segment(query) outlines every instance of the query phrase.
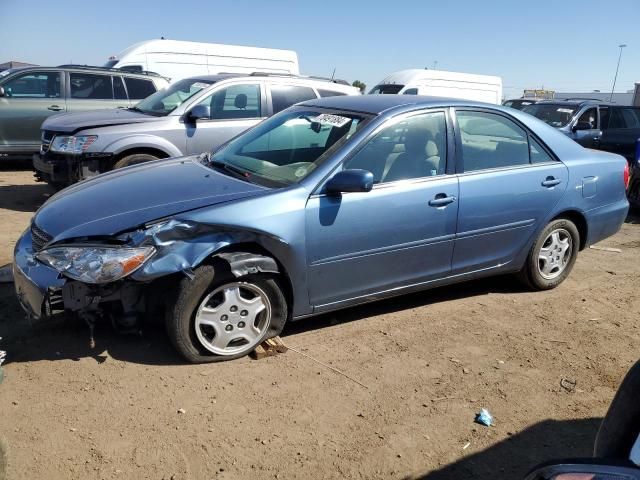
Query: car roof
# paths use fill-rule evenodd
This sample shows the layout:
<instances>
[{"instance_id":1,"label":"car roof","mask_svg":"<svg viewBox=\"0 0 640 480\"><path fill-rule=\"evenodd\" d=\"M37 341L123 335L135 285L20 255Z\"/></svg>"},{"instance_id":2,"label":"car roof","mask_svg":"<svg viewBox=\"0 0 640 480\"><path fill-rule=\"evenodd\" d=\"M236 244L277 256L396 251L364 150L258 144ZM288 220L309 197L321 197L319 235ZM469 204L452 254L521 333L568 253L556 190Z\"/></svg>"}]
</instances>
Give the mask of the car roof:
<instances>
[{"instance_id":1,"label":"car roof","mask_svg":"<svg viewBox=\"0 0 640 480\"><path fill-rule=\"evenodd\" d=\"M569 98L571 99L552 99L544 100L537 103L543 104L566 105L579 106L591 104L594 105L601 105L599 104L608 105L613 105L610 103L602 100L594 99Z\"/></svg>"},{"instance_id":2,"label":"car roof","mask_svg":"<svg viewBox=\"0 0 640 480\"><path fill-rule=\"evenodd\" d=\"M303 102L298 105L335 109L348 110L377 115L389 110L402 109L421 108L451 106L464 106L487 107L499 109L501 107L497 105L467 100L462 100L453 98L429 96L386 94L371 94L359 96L346 96L326 97L318 99L314 99Z\"/></svg>"},{"instance_id":3,"label":"car roof","mask_svg":"<svg viewBox=\"0 0 640 480\"><path fill-rule=\"evenodd\" d=\"M186 77L190 80L199 80L211 82L216 82L227 79L237 79L241 78L246 79L266 78L285 79L313 82L318 82L330 85L338 85L342 87L351 87L355 89L357 87L352 87L349 83L344 80L313 76L308 76L289 74L283 74L263 72L241 73L226 72L224 73Z\"/></svg>"},{"instance_id":4,"label":"car roof","mask_svg":"<svg viewBox=\"0 0 640 480\"><path fill-rule=\"evenodd\" d=\"M39 71L61 71L80 71L102 73L111 73L120 75L129 76L160 78L167 80L167 78L157 73L144 71L140 72L131 71L120 69L95 66L64 64L66 65L52 66L33 66L21 67L9 69L11 74L18 72Z\"/></svg>"}]
</instances>

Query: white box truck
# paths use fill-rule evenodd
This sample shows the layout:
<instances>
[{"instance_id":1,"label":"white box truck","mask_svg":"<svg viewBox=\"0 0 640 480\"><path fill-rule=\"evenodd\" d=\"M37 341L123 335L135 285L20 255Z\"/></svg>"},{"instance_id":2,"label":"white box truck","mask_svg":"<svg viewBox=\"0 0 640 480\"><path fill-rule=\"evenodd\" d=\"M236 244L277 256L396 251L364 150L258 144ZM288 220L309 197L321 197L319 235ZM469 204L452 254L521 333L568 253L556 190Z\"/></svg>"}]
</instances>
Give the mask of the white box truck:
<instances>
[{"instance_id":1,"label":"white box truck","mask_svg":"<svg viewBox=\"0 0 640 480\"><path fill-rule=\"evenodd\" d=\"M472 100L495 104L500 104L502 100L502 81L500 77L437 70L417 69L409 69L393 73L385 78L371 90L369 94L407 94L446 97Z\"/></svg>"},{"instance_id":2,"label":"white box truck","mask_svg":"<svg viewBox=\"0 0 640 480\"><path fill-rule=\"evenodd\" d=\"M140 42L129 47L116 56L112 56L104 66L111 68L119 68L131 71L152 71L169 78L173 82L183 78L201 75L224 73L248 73L257 72L291 74L299 75L298 57L295 51L231 45L160 39Z\"/></svg>"}]
</instances>

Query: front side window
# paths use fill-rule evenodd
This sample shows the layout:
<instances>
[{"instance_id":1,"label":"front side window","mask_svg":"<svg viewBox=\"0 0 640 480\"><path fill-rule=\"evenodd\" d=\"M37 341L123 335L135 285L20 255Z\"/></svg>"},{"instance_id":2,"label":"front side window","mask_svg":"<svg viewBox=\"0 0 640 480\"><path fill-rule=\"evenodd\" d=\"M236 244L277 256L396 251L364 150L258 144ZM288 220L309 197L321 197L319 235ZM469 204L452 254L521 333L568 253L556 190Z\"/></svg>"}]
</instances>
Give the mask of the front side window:
<instances>
[{"instance_id":1,"label":"front side window","mask_svg":"<svg viewBox=\"0 0 640 480\"><path fill-rule=\"evenodd\" d=\"M69 75L70 81L70 98L78 99L113 100L113 94L111 82L111 77L108 75L101 75L71 72Z\"/></svg>"},{"instance_id":2,"label":"front side window","mask_svg":"<svg viewBox=\"0 0 640 480\"><path fill-rule=\"evenodd\" d=\"M210 119L214 120L245 119L252 119L262 117L260 86L257 84L249 84L247 85L234 85L218 90L203 100L198 104L210 107Z\"/></svg>"},{"instance_id":3,"label":"front side window","mask_svg":"<svg viewBox=\"0 0 640 480\"><path fill-rule=\"evenodd\" d=\"M148 97L156 92L156 88L151 80L139 79L137 78L125 77L125 81L130 99L134 100L138 100L143 99Z\"/></svg>"},{"instance_id":4,"label":"front side window","mask_svg":"<svg viewBox=\"0 0 640 480\"><path fill-rule=\"evenodd\" d=\"M440 175L444 174L446 165L446 122L444 112L432 112L409 117L382 130L366 143L363 148L344 164L344 169L363 169L371 172L374 177L374 183L382 183Z\"/></svg>"},{"instance_id":5,"label":"front side window","mask_svg":"<svg viewBox=\"0 0 640 480\"><path fill-rule=\"evenodd\" d=\"M588 108L579 118L577 123L582 123L589 124L591 129L597 129L597 108Z\"/></svg>"},{"instance_id":6,"label":"front side window","mask_svg":"<svg viewBox=\"0 0 640 480\"><path fill-rule=\"evenodd\" d=\"M464 172L523 165L530 164L529 153L529 147L527 133L520 127L512 121L502 116L490 113L467 111L457 111L456 114L459 126L461 141Z\"/></svg>"},{"instance_id":7,"label":"front side window","mask_svg":"<svg viewBox=\"0 0 640 480\"><path fill-rule=\"evenodd\" d=\"M274 114L279 112L297 103L312 99L317 99L316 95L312 88L299 86L277 85L271 85L270 87L273 109Z\"/></svg>"},{"instance_id":8,"label":"front side window","mask_svg":"<svg viewBox=\"0 0 640 480\"><path fill-rule=\"evenodd\" d=\"M6 97L23 98L61 98L60 75L58 72L29 72L11 79L3 85Z\"/></svg>"},{"instance_id":9,"label":"front side window","mask_svg":"<svg viewBox=\"0 0 640 480\"><path fill-rule=\"evenodd\" d=\"M213 154L207 164L211 167L234 173L244 179L269 186L284 186L296 183L302 180L319 166L341 142L345 141L361 127L366 117L348 112L336 111L329 112L311 109L297 109L275 115L229 143L224 147Z\"/></svg>"},{"instance_id":10,"label":"front side window","mask_svg":"<svg viewBox=\"0 0 640 480\"><path fill-rule=\"evenodd\" d=\"M532 115L552 126L558 128L566 126L576 113L577 108L576 106L561 104L548 104L538 103L524 108L523 111Z\"/></svg>"},{"instance_id":11,"label":"front side window","mask_svg":"<svg viewBox=\"0 0 640 480\"><path fill-rule=\"evenodd\" d=\"M133 109L150 115L161 116L167 115L187 100L208 87L214 83L213 81L196 79L184 79L171 84L168 88L159 91L139 102ZM131 90L129 90L129 82L127 82L127 88L131 98Z\"/></svg>"}]
</instances>

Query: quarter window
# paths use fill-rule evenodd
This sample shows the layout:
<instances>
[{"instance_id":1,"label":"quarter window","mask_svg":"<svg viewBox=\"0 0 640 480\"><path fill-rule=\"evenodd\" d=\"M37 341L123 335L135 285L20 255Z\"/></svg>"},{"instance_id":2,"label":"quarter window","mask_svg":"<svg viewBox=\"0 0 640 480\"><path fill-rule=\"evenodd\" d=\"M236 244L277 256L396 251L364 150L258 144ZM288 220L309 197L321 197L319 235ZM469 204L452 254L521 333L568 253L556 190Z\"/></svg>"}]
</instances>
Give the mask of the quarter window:
<instances>
[{"instance_id":1,"label":"quarter window","mask_svg":"<svg viewBox=\"0 0 640 480\"><path fill-rule=\"evenodd\" d=\"M299 86L275 85L270 86L274 114L283 110L294 104L308 100L317 98L312 88Z\"/></svg>"},{"instance_id":2,"label":"quarter window","mask_svg":"<svg viewBox=\"0 0 640 480\"><path fill-rule=\"evenodd\" d=\"M71 98L80 99L102 99L109 100L113 99L113 94L111 82L111 77L107 75L102 75L79 73L70 72L70 90Z\"/></svg>"},{"instance_id":3,"label":"quarter window","mask_svg":"<svg viewBox=\"0 0 640 480\"><path fill-rule=\"evenodd\" d=\"M346 95L346 94L342 92L329 90L321 89L317 89L318 93L322 99L324 97L338 96L342 96Z\"/></svg>"},{"instance_id":4,"label":"quarter window","mask_svg":"<svg viewBox=\"0 0 640 480\"><path fill-rule=\"evenodd\" d=\"M10 80L3 85L6 97L23 98L61 98L60 75L58 72L31 72L19 76Z\"/></svg>"},{"instance_id":5,"label":"quarter window","mask_svg":"<svg viewBox=\"0 0 640 480\"><path fill-rule=\"evenodd\" d=\"M248 119L261 117L261 104L260 87L257 83L247 85L233 85L217 91L200 102L199 105L205 105L210 107L210 119Z\"/></svg>"},{"instance_id":6,"label":"quarter window","mask_svg":"<svg viewBox=\"0 0 640 480\"><path fill-rule=\"evenodd\" d=\"M464 172L530 164L527 133L513 122L500 115L482 112L456 111L460 131Z\"/></svg>"},{"instance_id":7,"label":"quarter window","mask_svg":"<svg viewBox=\"0 0 640 480\"><path fill-rule=\"evenodd\" d=\"M152 81L137 78L125 77L125 83L127 88L128 94L130 99L137 99L135 100L144 99L157 91Z\"/></svg>"},{"instance_id":8,"label":"quarter window","mask_svg":"<svg viewBox=\"0 0 640 480\"><path fill-rule=\"evenodd\" d=\"M362 169L372 172L374 177L374 183L381 183L440 175L445 174L446 158L446 122L444 112L434 112L412 116L383 129L370 140L350 159L344 163L344 169Z\"/></svg>"},{"instance_id":9,"label":"quarter window","mask_svg":"<svg viewBox=\"0 0 640 480\"><path fill-rule=\"evenodd\" d=\"M554 160L535 139L530 136L529 138L530 158L532 164L550 162Z\"/></svg>"}]
</instances>

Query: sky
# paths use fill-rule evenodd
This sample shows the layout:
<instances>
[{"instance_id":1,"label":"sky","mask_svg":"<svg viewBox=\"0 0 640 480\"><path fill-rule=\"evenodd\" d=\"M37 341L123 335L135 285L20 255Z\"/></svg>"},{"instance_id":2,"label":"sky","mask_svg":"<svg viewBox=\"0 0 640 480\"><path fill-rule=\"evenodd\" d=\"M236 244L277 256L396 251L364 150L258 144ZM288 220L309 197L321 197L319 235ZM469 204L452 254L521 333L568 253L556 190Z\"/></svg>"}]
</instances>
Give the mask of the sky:
<instances>
[{"instance_id":1,"label":"sky","mask_svg":"<svg viewBox=\"0 0 640 480\"><path fill-rule=\"evenodd\" d=\"M335 78L363 81L370 88L391 72L408 68L430 68L502 76L505 97L520 97L524 88L547 88L562 92L611 91L621 43L625 43L615 92L626 92L640 79L640 0L540 0L525 2L521 0L423 0L350 2L334 0L313 1L259 0L152 0L109 0L105 2L69 0L0 0L0 62L15 60L47 65L74 63L100 65L133 43L163 36L172 39L290 49L298 52L301 74L328 76L336 69Z\"/></svg>"}]
</instances>

